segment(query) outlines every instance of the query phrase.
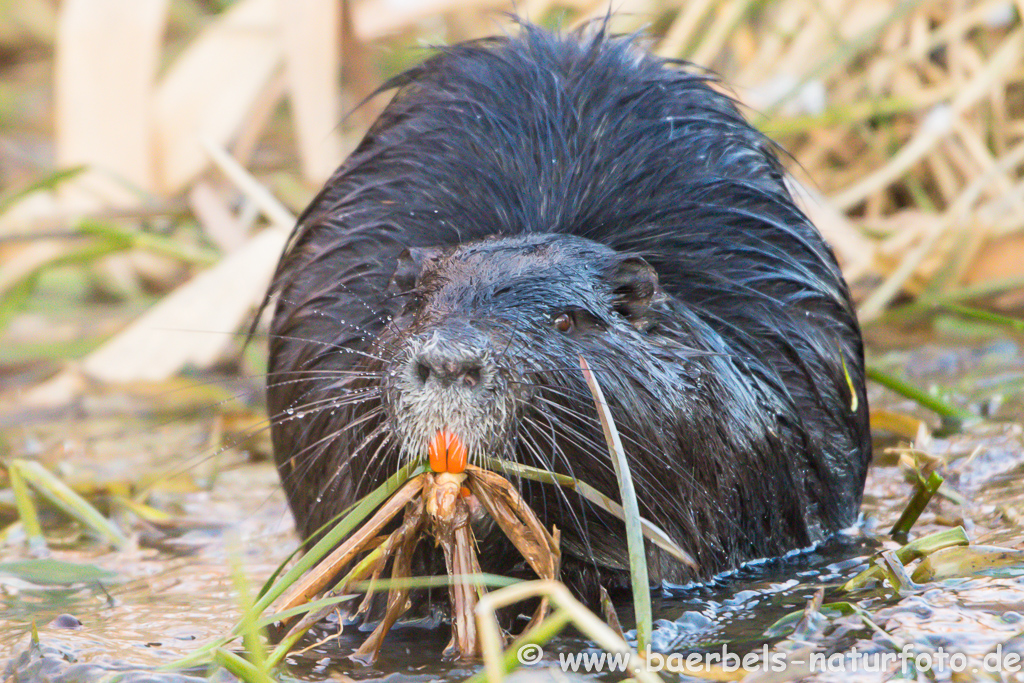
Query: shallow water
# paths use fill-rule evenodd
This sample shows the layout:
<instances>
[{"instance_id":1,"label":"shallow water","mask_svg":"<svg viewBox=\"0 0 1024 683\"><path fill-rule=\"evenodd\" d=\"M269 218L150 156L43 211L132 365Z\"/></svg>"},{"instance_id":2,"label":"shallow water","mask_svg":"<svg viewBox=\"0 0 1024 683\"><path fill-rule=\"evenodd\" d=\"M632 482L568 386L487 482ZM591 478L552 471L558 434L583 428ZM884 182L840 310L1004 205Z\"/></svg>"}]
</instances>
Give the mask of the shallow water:
<instances>
[{"instance_id":1,"label":"shallow water","mask_svg":"<svg viewBox=\"0 0 1024 683\"><path fill-rule=\"evenodd\" d=\"M111 671L134 671L127 680L145 678L144 671L169 663L229 630L240 613L232 582L232 563L240 563L257 587L297 545L272 464L245 451L217 449L219 423L207 415L128 419L116 415L119 404L108 397L71 419L42 416L8 423L2 434L14 457L36 456L67 480L109 491L176 473L156 485L150 504L175 515L168 523L146 523L114 513L138 540L133 549L112 552L51 519L51 558L95 565L115 573L115 579L69 586L42 586L0 574L0 662L22 655L12 666L24 681L60 676L65 680L94 680ZM856 616L838 616L827 609L804 625L801 637L821 654L847 653L814 679L884 680L899 672L899 661L888 669L852 672L851 652L897 652L906 644L912 660L906 677L914 678L913 655L943 651L967 656L965 672L933 671L926 675L937 680L977 679L992 651L1024 653L1024 569L1004 570L997 575L939 581L899 596L885 585L845 596L837 587L863 568L877 549L898 547L885 534L905 505L912 489L885 448L898 442L895 437L880 435L867 485L861 526L817 549L747 566L706 585L677 588L656 598L655 649L663 653L719 653L724 645L738 656L775 647L802 655L788 628L766 637L765 630L781 617L802 610L818 589L825 588L824 602L853 601L870 615L873 626ZM932 441L928 452L947 457L947 482L964 497L962 503L936 497L913 530L912 538L962 523L974 542L1021 548L1024 515L1024 437L1019 423L1024 367L1018 343L1000 339L968 350L930 346L907 352L891 352L875 359L879 367L903 369L917 384L943 386L957 403L983 409L989 420ZM372 679L398 673L402 680L462 680L477 667L442 661L439 655L447 641L446 629L409 625L394 629L376 666L362 667L344 658L368 635L355 627L290 659L286 674L299 680ZM567 633L546 648L542 666L558 665L558 656L588 651L587 641ZM904 400L872 387L872 406L935 420ZM13 531L0 549L0 563L31 557ZM29 653L29 633L36 622L41 646ZM0 512L10 517L10 500L0 501ZM620 617L628 618L628 605L621 605Z\"/></svg>"}]
</instances>

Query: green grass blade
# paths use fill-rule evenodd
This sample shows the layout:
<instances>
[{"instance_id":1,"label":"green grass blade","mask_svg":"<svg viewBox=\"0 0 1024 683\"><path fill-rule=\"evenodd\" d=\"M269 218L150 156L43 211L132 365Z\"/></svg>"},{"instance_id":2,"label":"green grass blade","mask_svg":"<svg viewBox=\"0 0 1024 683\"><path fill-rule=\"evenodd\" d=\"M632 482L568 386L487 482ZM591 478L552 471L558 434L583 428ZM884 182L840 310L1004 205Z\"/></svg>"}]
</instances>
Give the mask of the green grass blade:
<instances>
[{"instance_id":1,"label":"green grass blade","mask_svg":"<svg viewBox=\"0 0 1024 683\"><path fill-rule=\"evenodd\" d=\"M55 171L26 185L0 195L0 214L4 213L19 200L36 191L52 189L82 173L87 168L83 164Z\"/></svg>"},{"instance_id":2,"label":"green grass blade","mask_svg":"<svg viewBox=\"0 0 1024 683\"><path fill-rule=\"evenodd\" d=\"M519 666L518 654L523 645L532 644L543 646L564 630L565 626L572 620L572 613L568 610L561 607L528 632L517 637L503 653L501 663L504 675L510 673ZM487 683L489 679L485 669L481 669L478 673L467 679L465 683Z\"/></svg>"},{"instance_id":3,"label":"green grass blade","mask_svg":"<svg viewBox=\"0 0 1024 683\"><path fill-rule=\"evenodd\" d=\"M931 472L927 478L920 477L912 496L900 517L891 529L890 534L897 542L906 543L911 529L943 482L943 477L936 472Z\"/></svg>"},{"instance_id":4,"label":"green grass blade","mask_svg":"<svg viewBox=\"0 0 1024 683\"><path fill-rule=\"evenodd\" d=\"M238 630L242 637L243 644L248 654L249 662L258 670L268 676L266 645L262 636L258 620L258 613L254 611L255 604L252 599L251 588L238 554L234 552L231 557L231 566L232 582L238 597L239 604L242 608L242 616L238 625Z\"/></svg>"},{"instance_id":5,"label":"green grass blade","mask_svg":"<svg viewBox=\"0 0 1024 683\"><path fill-rule=\"evenodd\" d=\"M581 355L580 365L593 396L620 490L629 555L637 634L637 650L642 653L648 649L652 628L652 613L646 555L638 504L629 466L616 428L606 401L593 373Z\"/></svg>"},{"instance_id":6,"label":"green grass blade","mask_svg":"<svg viewBox=\"0 0 1024 683\"><path fill-rule=\"evenodd\" d=\"M969 545L969 538L964 528L960 526L953 529L949 529L922 537L904 545L896 551L896 556L903 564L907 564L944 548ZM864 587L873 582L884 578L884 573L880 567L873 564L842 585L842 591L850 592Z\"/></svg>"},{"instance_id":7,"label":"green grass blade","mask_svg":"<svg viewBox=\"0 0 1024 683\"><path fill-rule=\"evenodd\" d=\"M250 662L230 651L219 648L214 651L213 660L244 683L276 683L273 678Z\"/></svg>"},{"instance_id":8,"label":"green grass blade","mask_svg":"<svg viewBox=\"0 0 1024 683\"><path fill-rule=\"evenodd\" d=\"M183 246L180 240L156 234L126 229L115 224L83 219L77 228L81 233L98 237L106 241L125 244L132 248L137 248L161 255L192 265L207 266L215 264L222 257L214 251Z\"/></svg>"},{"instance_id":9,"label":"green grass blade","mask_svg":"<svg viewBox=\"0 0 1024 683\"><path fill-rule=\"evenodd\" d=\"M427 464L420 462L414 462L406 465L375 490L366 496L329 532L312 548L300 558L288 572L258 600L255 606L257 613L261 613L275 600L294 584L296 580L323 558L378 507L411 478L427 471Z\"/></svg>"},{"instance_id":10,"label":"green grass blade","mask_svg":"<svg viewBox=\"0 0 1024 683\"><path fill-rule=\"evenodd\" d=\"M50 558L14 561L0 564L0 574L16 577L22 580L39 585L66 586L77 584L91 584L104 581L111 581L117 578L117 574L113 572L94 565L68 562Z\"/></svg>"},{"instance_id":11,"label":"green grass blade","mask_svg":"<svg viewBox=\"0 0 1024 683\"><path fill-rule=\"evenodd\" d=\"M70 516L121 550L129 544L127 537L112 523L104 517L89 503L37 462L22 460L14 460L11 464L10 469L16 469L33 488Z\"/></svg>"},{"instance_id":12,"label":"green grass blade","mask_svg":"<svg viewBox=\"0 0 1024 683\"><path fill-rule=\"evenodd\" d=\"M16 507L20 519L24 527L29 547L33 552L43 552L47 547L46 542L43 536L36 508L19 468L11 466L8 470Z\"/></svg>"},{"instance_id":13,"label":"green grass blade","mask_svg":"<svg viewBox=\"0 0 1024 683\"><path fill-rule=\"evenodd\" d=\"M293 585L298 579L327 555L353 530L396 491L410 479L428 470L427 465L421 461L406 464L379 487L359 501L316 545L307 552L280 578L264 590L252 608L255 615L261 614L279 597ZM229 636L217 639L202 646L185 657L160 667L160 670L179 670L202 662L218 648L222 647L240 634L240 625L236 625Z\"/></svg>"},{"instance_id":14,"label":"green grass blade","mask_svg":"<svg viewBox=\"0 0 1024 683\"><path fill-rule=\"evenodd\" d=\"M959 426L965 423L979 420L978 416L968 410L957 407L931 395L922 389L892 374L884 372L873 366L868 366L865 371L868 378L897 393L916 402L923 407L934 412Z\"/></svg>"}]
</instances>

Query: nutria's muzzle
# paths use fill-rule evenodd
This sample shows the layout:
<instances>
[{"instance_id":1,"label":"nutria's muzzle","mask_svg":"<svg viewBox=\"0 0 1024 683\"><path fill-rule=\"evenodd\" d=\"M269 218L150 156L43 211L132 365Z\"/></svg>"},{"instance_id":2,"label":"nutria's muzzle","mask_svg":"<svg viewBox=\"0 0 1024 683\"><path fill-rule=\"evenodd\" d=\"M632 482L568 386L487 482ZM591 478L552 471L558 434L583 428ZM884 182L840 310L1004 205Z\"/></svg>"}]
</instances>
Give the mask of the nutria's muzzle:
<instances>
[{"instance_id":1,"label":"nutria's muzzle","mask_svg":"<svg viewBox=\"0 0 1024 683\"><path fill-rule=\"evenodd\" d=\"M450 319L410 338L394 362L397 367L393 381L386 391L388 413L403 454L410 458L426 457L431 442L438 432L454 434L466 447L470 461L494 451L508 433L513 413L514 400L509 393L508 384L497 366L491 342L487 335L464 321Z\"/></svg>"}]
</instances>

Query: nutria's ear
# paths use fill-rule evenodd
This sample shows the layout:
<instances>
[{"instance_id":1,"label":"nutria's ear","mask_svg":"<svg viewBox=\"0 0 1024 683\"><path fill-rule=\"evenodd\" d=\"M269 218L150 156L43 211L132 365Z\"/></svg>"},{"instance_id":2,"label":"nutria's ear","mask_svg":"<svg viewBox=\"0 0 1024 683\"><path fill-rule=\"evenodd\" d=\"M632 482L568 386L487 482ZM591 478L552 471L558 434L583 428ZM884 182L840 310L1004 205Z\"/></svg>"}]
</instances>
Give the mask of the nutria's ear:
<instances>
[{"instance_id":1,"label":"nutria's ear","mask_svg":"<svg viewBox=\"0 0 1024 683\"><path fill-rule=\"evenodd\" d=\"M388 289L397 295L411 291L416 287L417 281L425 266L440 254L440 248L425 248L411 247L402 251L397 258L396 270Z\"/></svg>"},{"instance_id":2,"label":"nutria's ear","mask_svg":"<svg viewBox=\"0 0 1024 683\"><path fill-rule=\"evenodd\" d=\"M630 256L624 258L613 267L608 275L611 284L615 310L626 318L638 329L645 330L647 323L645 316L650 305L664 298L655 269L643 258Z\"/></svg>"}]
</instances>

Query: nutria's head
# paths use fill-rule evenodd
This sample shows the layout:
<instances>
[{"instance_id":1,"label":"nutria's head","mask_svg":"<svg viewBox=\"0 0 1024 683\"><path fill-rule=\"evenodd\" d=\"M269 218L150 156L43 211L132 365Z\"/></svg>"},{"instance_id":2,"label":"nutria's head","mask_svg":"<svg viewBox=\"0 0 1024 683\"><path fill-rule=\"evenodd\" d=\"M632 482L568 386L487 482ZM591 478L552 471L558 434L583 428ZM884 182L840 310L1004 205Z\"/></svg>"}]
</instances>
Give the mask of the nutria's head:
<instances>
[{"instance_id":1,"label":"nutria's head","mask_svg":"<svg viewBox=\"0 0 1024 683\"><path fill-rule=\"evenodd\" d=\"M652 301L662 297L655 271L641 258L621 255L610 248L579 237L549 234L531 234L513 237L497 237L445 249L414 249L403 252L389 290L400 302L400 312L384 332L379 346L388 364L383 376L383 404L403 456L424 458L430 441L438 431L452 432L467 445L470 461L485 455L502 456L509 450L525 405L535 398L537 389L578 370L578 356L594 346L615 346L608 338L635 337L648 326L646 314Z\"/></svg>"}]
</instances>

